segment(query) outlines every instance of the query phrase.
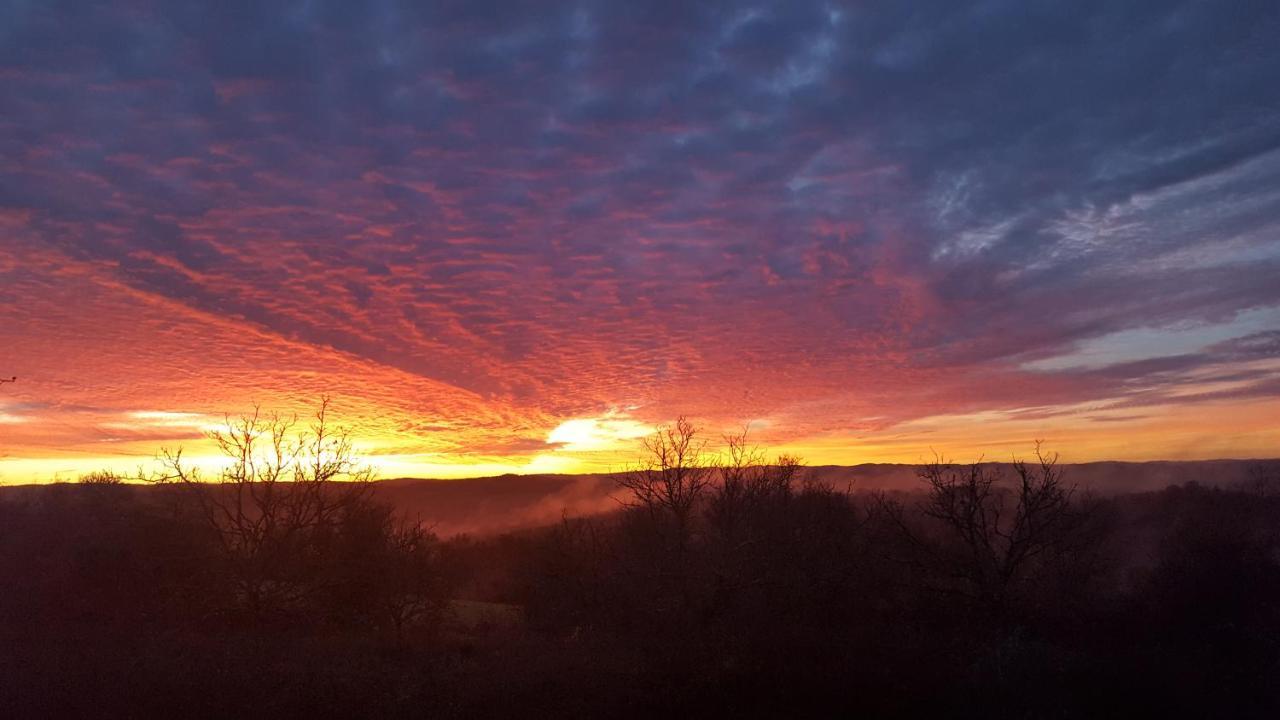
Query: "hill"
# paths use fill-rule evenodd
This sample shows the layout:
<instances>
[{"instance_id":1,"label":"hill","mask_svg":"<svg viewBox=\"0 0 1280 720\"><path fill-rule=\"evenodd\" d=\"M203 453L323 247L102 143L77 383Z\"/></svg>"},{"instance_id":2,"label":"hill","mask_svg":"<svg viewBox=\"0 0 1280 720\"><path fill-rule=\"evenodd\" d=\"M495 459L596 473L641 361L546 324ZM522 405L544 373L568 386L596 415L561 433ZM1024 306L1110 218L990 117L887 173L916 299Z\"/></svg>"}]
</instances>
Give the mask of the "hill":
<instances>
[{"instance_id":1,"label":"hill","mask_svg":"<svg viewBox=\"0 0 1280 720\"><path fill-rule=\"evenodd\" d=\"M507 475L456 480L402 478L379 481L375 487L379 496L402 511L433 526L443 537L461 532L486 533L542 525L567 516L576 517L612 511L618 507L616 474L542 474L534 475ZM1239 460L1215 460L1207 461L1099 462L1066 465L1067 478L1081 488L1100 495L1149 491L1192 482L1215 486L1230 486L1247 482L1258 465L1277 461ZM852 492L911 491L920 487L914 464L862 464L851 466L813 466L806 471L812 479ZM1008 463L992 463L1001 466L1008 473Z\"/></svg>"}]
</instances>

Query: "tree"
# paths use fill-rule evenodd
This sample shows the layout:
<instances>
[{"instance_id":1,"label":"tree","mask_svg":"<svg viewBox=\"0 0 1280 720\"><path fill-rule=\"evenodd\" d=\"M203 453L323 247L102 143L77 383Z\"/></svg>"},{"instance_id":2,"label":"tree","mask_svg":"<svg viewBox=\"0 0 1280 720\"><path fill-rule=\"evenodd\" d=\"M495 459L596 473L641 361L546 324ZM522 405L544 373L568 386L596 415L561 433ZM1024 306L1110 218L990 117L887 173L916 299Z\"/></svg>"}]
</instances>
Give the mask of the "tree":
<instances>
[{"instance_id":1,"label":"tree","mask_svg":"<svg viewBox=\"0 0 1280 720\"><path fill-rule=\"evenodd\" d=\"M344 512L369 496L372 470L355 459L350 429L331 427L328 417L331 402L325 397L307 428L297 430L297 417L262 413L257 407L251 415L226 420L225 428L208 434L229 461L212 480L206 480L198 470L184 463L182 451L162 451L163 472L152 481L179 485L186 489L200 518L216 539L217 548L235 583L234 598L253 617L290 607L315 589L317 559L313 548L317 535L333 530Z\"/></svg>"},{"instance_id":2,"label":"tree","mask_svg":"<svg viewBox=\"0 0 1280 720\"><path fill-rule=\"evenodd\" d=\"M941 537L932 537L907 523L901 505L881 498L880 506L917 551L917 565L923 565L933 589L961 595L1000 615L1004 613L1014 593L1028 582L1049 559L1074 550L1077 542L1084 541L1084 514L1075 499L1076 487L1065 483L1057 454L1047 455L1037 441L1034 462L1015 460L1012 465L1016 479L1011 488L1005 485L999 467L980 462L958 467L939 457L919 468L918 475L927 485L927 497L917 509L939 529Z\"/></svg>"},{"instance_id":3,"label":"tree","mask_svg":"<svg viewBox=\"0 0 1280 720\"><path fill-rule=\"evenodd\" d=\"M725 450L717 465L721 481L712 492L708 510L709 519L726 540L747 542L738 537L748 530L747 524L757 520L762 511L777 515L783 508L777 507L791 498L795 484L803 468L803 462L795 456L779 455L771 465L767 461L764 450L747 442L748 429L744 428L739 434L724 436Z\"/></svg>"},{"instance_id":4,"label":"tree","mask_svg":"<svg viewBox=\"0 0 1280 720\"><path fill-rule=\"evenodd\" d=\"M701 589L698 582L701 559L693 547L695 512L714 477L714 460L706 449L707 443L690 420L682 415L674 425L662 426L642 441L643 454L632 471L619 475L617 483L631 495L620 502L634 511L623 518L625 540L620 541L619 575L628 579L630 591L624 594L631 607L630 619L636 626L675 633L697 614Z\"/></svg>"},{"instance_id":5,"label":"tree","mask_svg":"<svg viewBox=\"0 0 1280 720\"><path fill-rule=\"evenodd\" d=\"M804 554L802 535L808 528L799 528L795 487L804 465L797 457L782 455L770 464L764 450L749 443L747 427L738 433L724 436L724 451L718 459L719 482L712 488L706 507L706 515L711 533L708 539L712 589L706 611L706 619L722 619L736 611L749 617L768 613L761 608L776 609L791 602L773 602L797 585L790 582L799 569L798 559Z\"/></svg>"},{"instance_id":6,"label":"tree","mask_svg":"<svg viewBox=\"0 0 1280 720\"><path fill-rule=\"evenodd\" d=\"M330 558L328 579L332 588L328 595L339 618L371 625L390 632L398 644L404 641L406 631L416 626L430 625L441 617L448 598L448 584L442 571L441 548L437 537L418 522L396 517L391 507L372 501L361 501L344 509L334 536L320 547Z\"/></svg>"},{"instance_id":7,"label":"tree","mask_svg":"<svg viewBox=\"0 0 1280 720\"><path fill-rule=\"evenodd\" d=\"M98 470L82 475L77 479L79 483L85 485L121 485L124 481L124 476L109 470Z\"/></svg>"},{"instance_id":8,"label":"tree","mask_svg":"<svg viewBox=\"0 0 1280 720\"><path fill-rule=\"evenodd\" d=\"M698 501L710 485L713 477L714 467L706 451L706 441L698 437L698 430L688 418L680 416L674 425L659 427L655 433L642 441L644 451L636 469L619 476L618 485L631 493L631 499L624 501L627 506L641 508L654 520L659 522L668 518L673 521L677 544L682 547L687 542L691 517Z\"/></svg>"}]
</instances>

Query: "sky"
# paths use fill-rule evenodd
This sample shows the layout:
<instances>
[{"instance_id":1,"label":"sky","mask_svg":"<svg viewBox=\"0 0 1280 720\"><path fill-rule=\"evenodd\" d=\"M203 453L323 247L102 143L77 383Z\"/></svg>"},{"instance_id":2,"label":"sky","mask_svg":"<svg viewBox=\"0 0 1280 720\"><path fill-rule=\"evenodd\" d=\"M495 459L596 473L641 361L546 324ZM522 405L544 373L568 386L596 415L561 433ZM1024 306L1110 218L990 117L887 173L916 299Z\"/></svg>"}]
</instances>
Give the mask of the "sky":
<instances>
[{"instance_id":1,"label":"sky","mask_svg":"<svg viewBox=\"0 0 1280 720\"><path fill-rule=\"evenodd\" d=\"M687 414L712 435L748 424L755 441L817 463L914 462L936 451L961 459L1025 454L1039 437L1070 461L1280 456L1280 43L1280 4L1267 0L730 2L258 1L90 3L0 0L0 376L19 378L0 386L0 482L66 480L96 468L136 468L166 446L204 457L208 429L253 407L304 413L326 394L382 477L597 471L623 468L651 428Z\"/></svg>"}]
</instances>

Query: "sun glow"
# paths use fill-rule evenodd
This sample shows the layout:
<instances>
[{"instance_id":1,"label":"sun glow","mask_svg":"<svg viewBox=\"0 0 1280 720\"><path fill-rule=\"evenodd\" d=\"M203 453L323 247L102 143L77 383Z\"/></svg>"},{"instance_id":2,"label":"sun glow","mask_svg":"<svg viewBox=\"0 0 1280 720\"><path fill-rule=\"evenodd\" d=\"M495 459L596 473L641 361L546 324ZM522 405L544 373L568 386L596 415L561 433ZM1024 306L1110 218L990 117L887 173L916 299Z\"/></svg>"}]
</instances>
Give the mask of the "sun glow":
<instances>
[{"instance_id":1,"label":"sun glow","mask_svg":"<svg viewBox=\"0 0 1280 720\"><path fill-rule=\"evenodd\" d=\"M615 450L653 432L654 427L616 412L610 412L597 417L577 418L564 421L551 431L547 438L547 443L568 451L592 451Z\"/></svg>"}]
</instances>

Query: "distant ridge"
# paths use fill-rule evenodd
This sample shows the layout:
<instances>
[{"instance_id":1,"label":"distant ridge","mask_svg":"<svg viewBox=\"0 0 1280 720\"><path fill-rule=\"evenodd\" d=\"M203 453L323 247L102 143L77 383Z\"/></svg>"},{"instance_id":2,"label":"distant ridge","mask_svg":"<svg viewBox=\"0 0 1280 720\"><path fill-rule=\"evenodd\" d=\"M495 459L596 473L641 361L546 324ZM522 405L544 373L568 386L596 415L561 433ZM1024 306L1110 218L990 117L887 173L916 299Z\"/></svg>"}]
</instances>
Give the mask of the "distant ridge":
<instances>
[{"instance_id":1,"label":"distant ridge","mask_svg":"<svg viewBox=\"0 0 1280 720\"><path fill-rule=\"evenodd\" d=\"M377 494L445 535L461 532L481 533L523 528L557 521L564 516L583 516L612 511L618 507L615 473L561 474L504 475L466 479L396 478L377 482ZM1154 491L1169 486L1194 482L1215 486L1231 486L1249 481L1255 468L1271 464L1280 464L1280 460L1227 460L1063 463L1068 479L1088 491L1102 495ZM849 466L827 465L806 468L812 479L855 492L918 490L917 465L876 463ZM1010 463L987 463L1008 472Z\"/></svg>"},{"instance_id":2,"label":"distant ridge","mask_svg":"<svg viewBox=\"0 0 1280 720\"><path fill-rule=\"evenodd\" d=\"M616 479L620 473L514 475L510 474L462 479L398 478L375 481L374 493L409 517L418 519L444 537L461 533L484 534L527 528L559 521L563 517L580 517L610 512L620 507ZM1194 482L1209 486L1231 486L1249 482L1260 467L1280 468L1280 459L1226 460L1063 463L1069 481L1092 493L1103 495L1157 491L1169 486ZM823 465L806 467L807 476L844 492L913 492L921 487L914 464L867 463L849 466ZM67 484L47 485L0 485L0 501L35 496L49 488L68 488ZM997 468L1011 476L1009 463L984 463ZM133 485L132 490L145 493L159 488Z\"/></svg>"}]
</instances>

